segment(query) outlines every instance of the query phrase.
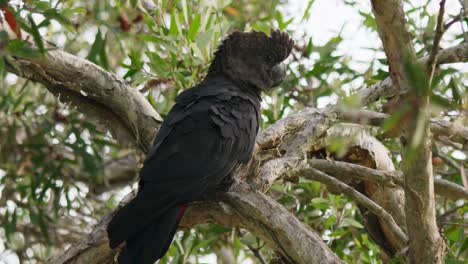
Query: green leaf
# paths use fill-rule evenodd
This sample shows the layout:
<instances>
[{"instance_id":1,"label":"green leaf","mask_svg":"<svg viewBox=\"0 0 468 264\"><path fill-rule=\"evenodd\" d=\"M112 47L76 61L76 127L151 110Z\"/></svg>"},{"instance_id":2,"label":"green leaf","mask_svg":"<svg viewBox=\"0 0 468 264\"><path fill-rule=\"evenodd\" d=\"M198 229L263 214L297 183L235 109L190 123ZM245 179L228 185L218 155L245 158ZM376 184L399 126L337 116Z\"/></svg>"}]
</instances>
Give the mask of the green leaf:
<instances>
[{"instance_id":1,"label":"green leaf","mask_svg":"<svg viewBox=\"0 0 468 264\"><path fill-rule=\"evenodd\" d=\"M283 196L277 200L279 203L284 204L290 204L295 202L296 200L296 198L292 195L285 195Z\"/></svg>"},{"instance_id":2,"label":"green leaf","mask_svg":"<svg viewBox=\"0 0 468 264\"><path fill-rule=\"evenodd\" d=\"M324 210L329 208L330 207L329 203L330 201L326 199L319 197L315 198L313 198L310 203L315 207L319 209L320 209Z\"/></svg>"},{"instance_id":3,"label":"green leaf","mask_svg":"<svg viewBox=\"0 0 468 264\"><path fill-rule=\"evenodd\" d=\"M464 241L461 247L460 248L458 253L457 256L460 257L462 253L464 253L468 248L468 238L467 236L464 240Z\"/></svg>"},{"instance_id":4,"label":"green leaf","mask_svg":"<svg viewBox=\"0 0 468 264\"><path fill-rule=\"evenodd\" d=\"M327 235L330 237L340 237L345 235L350 232L347 230L337 230L339 231L335 231Z\"/></svg>"},{"instance_id":5,"label":"green leaf","mask_svg":"<svg viewBox=\"0 0 468 264\"><path fill-rule=\"evenodd\" d=\"M365 227L360 223L353 219L349 218L344 218L346 219L343 219L340 225L340 227L350 227L348 226L355 227L361 229Z\"/></svg>"},{"instance_id":6,"label":"green leaf","mask_svg":"<svg viewBox=\"0 0 468 264\"><path fill-rule=\"evenodd\" d=\"M50 2L48 1L35 1L34 4L34 8L38 11L44 11L50 8Z\"/></svg>"},{"instance_id":7,"label":"green leaf","mask_svg":"<svg viewBox=\"0 0 468 264\"><path fill-rule=\"evenodd\" d=\"M38 218L38 224L42 234L44 237L47 243L50 243L50 240L46 223L44 220L43 214L40 210Z\"/></svg>"},{"instance_id":8,"label":"green leaf","mask_svg":"<svg viewBox=\"0 0 468 264\"><path fill-rule=\"evenodd\" d=\"M368 13L360 11L359 10L359 14L364 18L364 26L365 26L371 29L375 30L377 28L375 20L373 16Z\"/></svg>"},{"instance_id":9,"label":"green leaf","mask_svg":"<svg viewBox=\"0 0 468 264\"><path fill-rule=\"evenodd\" d=\"M332 215L326 219L323 225L324 225L324 229L327 229L336 224L336 217Z\"/></svg>"},{"instance_id":10,"label":"green leaf","mask_svg":"<svg viewBox=\"0 0 468 264\"><path fill-rule=\"evenodd\" d=\"M201 33L196 36L196 43L199 49L202 50L209 44L213 36L214 30L215 29L210 29L206 31Z\"/></svg>"},{"instance_id":11,"label":"green leaf","mask_svg":"<svg viewBox=\"0 0 468 264\"><path fill-rule=\"evenodd\" d=\"M453 98L456 102L460 104L462 101L462 97L460 91L462 90L459 87L458 82L454 79L456 78L451 78L449 84L450 90L451 88Z\"/></svg>"},{"instance_id":12,"label":"green leaf","mask_svg":"<svg viewBox=\"0 0 468 264\"><path fill-rule=\"evenodd\" d=\"M4 229L7 240L8 241L10 241L10 237L12 232L11 231L9 221L9 216L10 214L8 208L5 213L4 218L5 219L2 224L2 225Z\"/></svg>"},{"instance_id":13,"label":"green leaf","mask_svg":"<svg viewBox=\"0 0 468 264\"><path fill-rule=\"evenodd\" d=\"M310 37L307 45L305 51L305 56L308 57L310 56L313 50L313 46L312 37Z\"/></svg>"},{"instance_id":14,"label":"green leaf","mask_svg":"<svg viewBox=\"0 0 468 264\"><path fill-rule=\"evenodd\" d=\"M103 41L99 52L100 64L104 69L108 69L109 68L108 59L106 51L106 46L107 38L108 34L107 33Z\"/></svg>"},{"instance_id":15,"label":"green leaf","mask_svg":"<svg viewBox=\"0 0 468 264\"><path fill-rule=\"evenodd\" d=\"M188 11L187 0L181 0L182 9L183 13L184 20L187 25L188 23L189 18L188 14Z\"/></svg>"},{"instance_id":16,"label":"green leaf","mask_svg":"<svg viewBox=\"0 0 468 264\"><path fill-rule=\"evenodd\" d=\"M466 264L466 262L464 261L451 258L446 257L445 259L444 257L444 264Z\"/></svg>"},{"instance_id":17,"label":"green leaf","mask_svg":"<svg viewBox=\"0 0 468 264\"><path fill-rule=\"evenodd\" d=\"M202 240L201 242L192 247L188 253L191 254L196 254L201 248L206 246L219 239L217 237L213 237L211 238Z\"/></svg>"},{"instance_id":18,"label":"green leaf","mask_svg":"<svg viewBox=\"0 0 468 264\"><path fill-rule=\"evenodd\" d=\"M80 13L85 14L87 11L88 10L84 7L74 7L76 8L67 9L69 10L64 10L64 12L66 15L68 11L69 12L73 14L78 13Z\"/></svg>"},{"instance_id":19,"label":"green leaf","mask_svg":"<svg viewBox=\"0 0 468 264\"><path fill-rule=\"evenodd\" d=\"M302 22L309 17L309 13L310 9L315 1L316 0L309 0L308 4L305 10L304 11L303 15L301 19L301 23Z\"/></svg>"},{"instance_id":20,"label":"green leaf","mask_svg":"<svg viewBox=\"0 0 468 264\"><path fill-rule=\"evenodd\" d=\"M164 40L156 36L152 35L141 34L137 36L139 37L137 38L141 38L140 39L145 41L159 43L157 42L161 42Z\"/></svg>"},{"instance_id":21,"label":"green leaf","mask_svg":"<svg viewBox=\"0 0 468 264\"><path fill-rule=\"evenodd\" d=\"M4 57L0 58L0 76L3 76L4 64L4 58L2 58Z\"/></svg>"},{"instance_id":22,"label":"green leaf","mask_svg":"<svg viewBox=\"0 0 468 264\"><path fill-rule=\"evenodd\" d=\"M303 177L299 177L299 183L304 183L308 184L313 182L313 181L307 178Z\"/></svg>"},{"instance_id":23,"label":"green leaf","mask_svg":"<svg viewBox=\"0 0 468 264\"><path fill-rule=\"evenodd\" d=\"M176 10L174 9L176 8L172 9L171 16L170 28L169 33L174 36L178 34L179 33L178 20L178 16Z\"/></svg>"},{"instance_id":24,"label":"green leaf","mask_svg":"<svg viewBox=\"0 0 468 264\"><path fill-rule=\"evenodd\" d=\"M48 18L49 18L53 19L57 21L67 28L70 31L75 31L75 29L72 22L71 21L66 15L67 13L71 13L69 12L65 12L59 13L58 10L54 9L49 9L44 12L44 15Z\"/></svg>"},{"instance_id":25,"label":"green leaf","mask_svg":"<svg viewBox=\"0 0 468 264\"><path fill-rule=\"evenodd\" d=\"M103 45L102 33L101 32L99 28L95 38L94 42L87 57L87 59L95 63L99 63L97 61L97 57L100 52Z\"/></svg>"},{"instance_id":26,"label":"green leaf","mask_svg":"<svg viewBox=\"0 0 468 264\"><path fill-rule=\"evenodd\" d=\"M136 74L137 72L138 74L138 70L134 69L129 69L123 77L123 79L125 79L130 77Z\"/></svg>"},{"instance_id":27,"label":"green leaf","mask_svg":"<svg viewBox=\"0 0 468 264\"><path fill-rule=\"evenodd\" d=\"M456 105L456 103L445 97L434 93L431 93L430 99L433 104L438 105L444 108L451 109L458 108L460 107Z\"/></svg>"},{"instance_id":28,"label":"green leaf","mask_svg":"<svg viewBox=\"0 0 468 264\"><path fill-rule=\"evenodd\" d=\"M411 110L408 105L404 105L401 107L392 114L381 126L384 131L388 131L398 126L405 115L407 115L410 110L411 112Z\"/></svg>"},{"instance_id":29,"label":"green leaf","mask_svg":"<svg viewBox=\"0 0 468 264\"><path fill-rule=\"evenodd\" d=\"M247 234L241 237L241 239L240 239L243 244L251 246L255 245L257 243L257 239L253 234L249 233L247 233Z\"/></svg>"},{"instance_id":30,"label":"green leaf","mask_svg":"<svg viewBox=\"0 0 468 264\"><path fill-rule=\"evenodd\" d=\"M31 25L31 33L40 53L43 54L45 53L44 45L37 26L34 21L32 17L32 15L28 15L28 19Z\"/></svg>"},{"instance_id":31,"label":"green leaf","mask_svg":"<svg viewBox=\"0 0 468 264\"><path fill-rule=\"evenodd\" d=\"M192 22L188 31L187 36L190 41L194 41L200 27L201 23L201 15L199 14L197 14Z\"/></svg>"},{"instance_id":32,"label":"green leaf","mask_svg":"<svg viewBox=\"0 0 468 264\"><path fill-rule=\"evenodd\" d=\"M224 226L213 224L212 223L212 227L210 229L210 233L213 233L217 235L229 232L231 232L233 228L228 226Z\"/></svg>"}]
</instances>

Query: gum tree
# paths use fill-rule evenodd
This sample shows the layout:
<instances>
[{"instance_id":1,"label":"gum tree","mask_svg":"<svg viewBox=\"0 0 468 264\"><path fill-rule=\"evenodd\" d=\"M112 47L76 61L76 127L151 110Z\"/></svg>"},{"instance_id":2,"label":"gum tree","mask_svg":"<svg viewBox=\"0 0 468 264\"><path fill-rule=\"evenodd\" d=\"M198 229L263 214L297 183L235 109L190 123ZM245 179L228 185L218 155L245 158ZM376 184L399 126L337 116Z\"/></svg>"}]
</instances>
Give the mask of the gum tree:
<instances>
[{"instance_id":1,"label":"gum tree","mask_svg":"<svg viewBox=\"0 0 468 264\"><path fill-rule=\"evenodd\" d=\"M314 36L293 34L297 28L308 21L310 12L316 5L311 0L300 15L284 12L287 2L207 1L3 1L0 5L1 96L0 101L0 218L4 251L0 257L7 261L17 257L21 262L82 263L111 263L118 252L108 249L105 227L116 207L132 198L139 167L162 120L179 92L194 85L204 76L217 43L232 30L268 30L276 27L290 32L296 40L292 58L288 62L288 77L279 89L269 94L263 103L262 124L254 157L248 165L237 170L238 183L227 193L214 195L191 205L182 223L182 229L162 263L206 262L217 258L218 262L235 263L247 259L260 263L334 263L355 262L462 263L467 256L467 240L465 236L468 191L465 165L468 135L466 124L466 64L468 60L466 9L460 1L458 14L446 13L444 7L457 1L441 1L437 12L430 12L430 2L414 6L411 2L373 0L365 4L344 1L362 16L362 24L370 35L378 34L382 43L364 71L353 66L353 57L336 51L344 45L341 32L322 45L314 45ZM318 101L337 97L336 103L317 109Z\"/></svg>"}]
</instances>

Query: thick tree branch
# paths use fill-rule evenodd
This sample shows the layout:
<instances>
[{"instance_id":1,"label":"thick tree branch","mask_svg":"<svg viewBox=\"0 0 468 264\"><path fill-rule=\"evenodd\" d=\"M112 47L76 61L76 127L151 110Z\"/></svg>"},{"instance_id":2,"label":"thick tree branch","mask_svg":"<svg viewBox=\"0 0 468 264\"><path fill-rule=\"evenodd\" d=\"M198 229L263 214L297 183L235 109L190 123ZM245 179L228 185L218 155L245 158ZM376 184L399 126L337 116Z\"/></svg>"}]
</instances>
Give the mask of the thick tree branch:
<instances>
[{"instance_id":1,"label":"thick tree branch","mask_svg":"<svg viewBox=\"0 0 468 264\"><path fill-rule=\"evenodd\" d=\"M246 184L237 184L229 192L221 194L211 201L195 202L190 205L181 223L181 227L189 228L195 225L209 222L224 225L243 227L260 237L271 248L293 263L343 263L312 230L303 224L292 214L271 198L257 191L253 190ZM107 263L114 258L118 250L110 250L108 246L106 227L112 215L105 216L88 236L71 247L62 255L51 260L50 264L67 263ZM124 198L128 201L133 197L133 193Z\"/></svg>"},{"instance_id":2,"label":"thick tree branch","mask_svg":"<svg viewBox=\"0 0 468 264\"><path fill-rule=\"evenodd\" d=\"M402 91L409 92L408 102L413 103L407 107L415 107L408 114L411 121L404 124L402 145L404 149L402 167L405 177L405 200L406 222L409 238L409 259L411 263L443 263L444 242L439 233L436 221L435 212L434 182L432 169L430 130L427 125L427 108L429 100L426 84L416 84L411 82L411 77L407 67L415 62L415 54L410 34L407 29L401 0L371 0L373 12L375 16L377 27L390 67L390 75L393 83ZM423 86L418 89L415 85ZM422 72L413 74L426 74Z\"/></svg>"},{"instance_id":3,"label":"thick tree branch","mask_svg":"<svg viewBox=\"0 0 468 264\"><path fill-rule=\"evenodd\" d=\"M59 50L54 50L47 53L45 58L31 59L11 58L7 60L7 69L21 77L44 84L47 89L65 103L70 103L96 122L97 126L104 130L109 130L112 134L121 144L134 146L142 152L146 152L162 119L141 93L136 90L123 80L115 75L88 61Z\"/></svg>"}]
</instances>

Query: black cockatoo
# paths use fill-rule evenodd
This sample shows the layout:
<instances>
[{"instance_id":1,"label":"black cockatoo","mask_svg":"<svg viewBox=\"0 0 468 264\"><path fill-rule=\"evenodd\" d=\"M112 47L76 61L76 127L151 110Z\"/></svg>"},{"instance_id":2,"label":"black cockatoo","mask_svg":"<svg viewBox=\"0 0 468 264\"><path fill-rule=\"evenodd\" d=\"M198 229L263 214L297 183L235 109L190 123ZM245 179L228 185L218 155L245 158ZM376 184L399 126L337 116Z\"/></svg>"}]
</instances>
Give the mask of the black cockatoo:
<instances>
[{"instance_id":1,"label":"black cockatoo","mask_svg":"<svg viewBox=\"0 0 468 264\"><path fill-rule=\"evenodd\" d=\"M259 126L261 93L279 84L285 76L285 68L282 63L291 52L293 42L287 33L273 30L269 36L262 32L235 32L229 35L217 49L207 75L201 83L181 93L176 97L175 104L168 114L161 127L140 173L139 188L136 197L120 209L114 215L107 228L111 249L125 241L126 243L118 258L120 264L133 263L143 264L152 263L164 256L170 245L178 225L189 202L199 199L205 194L217 191L228 182L234 169L240 164L248 162L251 158Z\"/></svg>"}]
</instances>

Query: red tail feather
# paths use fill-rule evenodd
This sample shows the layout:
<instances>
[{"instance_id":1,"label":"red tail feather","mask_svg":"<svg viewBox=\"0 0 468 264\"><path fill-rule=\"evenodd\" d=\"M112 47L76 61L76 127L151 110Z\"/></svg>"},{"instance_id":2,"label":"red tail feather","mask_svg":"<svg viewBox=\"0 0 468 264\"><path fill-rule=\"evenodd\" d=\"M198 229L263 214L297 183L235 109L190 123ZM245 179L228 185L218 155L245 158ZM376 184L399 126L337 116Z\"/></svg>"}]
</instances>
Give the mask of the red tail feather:
<instances>
[{"instance_id":1,"label":"red tail feather","mask_svg":"<svg viewBox=\"0 0 468 264\"><path fill-rule=\"evenodd\" d=\"M184 203L181 208L177 214L176 219L176 221L180 221L180 220L183 215L183 214L187 207L187 205L188 204Z\"/></svg>"}]
</instances>

